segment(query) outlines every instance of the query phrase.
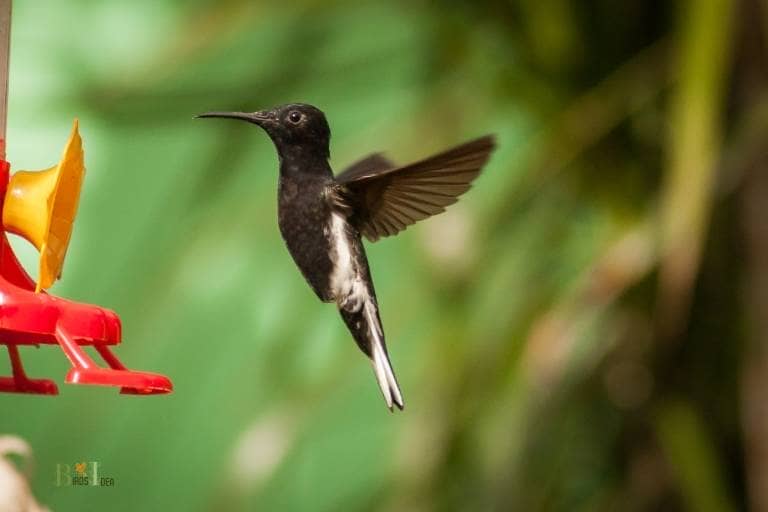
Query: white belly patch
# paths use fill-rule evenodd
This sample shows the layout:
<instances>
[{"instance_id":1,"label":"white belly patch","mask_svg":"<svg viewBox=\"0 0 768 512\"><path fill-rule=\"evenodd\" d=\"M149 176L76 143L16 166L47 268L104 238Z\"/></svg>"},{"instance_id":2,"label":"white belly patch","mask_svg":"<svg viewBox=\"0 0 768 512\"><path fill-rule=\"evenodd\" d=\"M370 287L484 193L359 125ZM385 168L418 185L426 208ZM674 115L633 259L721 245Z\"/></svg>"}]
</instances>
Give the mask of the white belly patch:
<instances>
[{"instance_id":1,"label":"white belly patch","mask_svg":"<svg viewBox=\"0 0 768 512\"><path fill-rule=\"evenodd\" d=\"M349 234L346 228L346 220L339 214L333 212L327 231L332 250L332 260L334 268L330 278L330 286L337 304L346 310L354 312L359 311L365 301L369 299L367 289L358 269L353 257Z\"/></svg>"}]
</instances>

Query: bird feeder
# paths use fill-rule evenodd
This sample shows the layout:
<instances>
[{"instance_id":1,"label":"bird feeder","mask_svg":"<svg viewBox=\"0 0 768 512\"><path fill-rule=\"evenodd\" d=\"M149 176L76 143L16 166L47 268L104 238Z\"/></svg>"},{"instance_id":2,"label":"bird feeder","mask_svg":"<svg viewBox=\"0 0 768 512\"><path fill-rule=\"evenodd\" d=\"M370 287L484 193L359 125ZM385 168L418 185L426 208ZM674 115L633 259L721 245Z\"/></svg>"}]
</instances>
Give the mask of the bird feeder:
<instances>
[{"instance_id":1,"label":"bird feeder","mask_svg":"<svg viewBox=\"0 0 768 512\"><path fill-rule=\"evenodd\" d=\"M59 164L41 172L19 171L10 176L10 165L6 160L6 134L8 67L10 40L11 0L0 0L0 120L0 210L2 214L2 228L0 232L0 345L6 345L11 362L12 376L0 378L0 392L58 395L57 383L48 379L32 379L27 376L21 361L19 345L58 345L72 366L65 378L66 383L117 386L125 394L159 394L172 392L172 382L160 374L128 370L108 347L121 343L121 320L115 312L98 306L74 302L45 292L60 277L78 204L84 172L84 153L76 119ZM38 281L34 282L21 265L10 246L6 232L17 234L31 242L40 252ZM108 366L101 367L84 351L83 346L92 346Z\"/></svg>"}]
</instances>

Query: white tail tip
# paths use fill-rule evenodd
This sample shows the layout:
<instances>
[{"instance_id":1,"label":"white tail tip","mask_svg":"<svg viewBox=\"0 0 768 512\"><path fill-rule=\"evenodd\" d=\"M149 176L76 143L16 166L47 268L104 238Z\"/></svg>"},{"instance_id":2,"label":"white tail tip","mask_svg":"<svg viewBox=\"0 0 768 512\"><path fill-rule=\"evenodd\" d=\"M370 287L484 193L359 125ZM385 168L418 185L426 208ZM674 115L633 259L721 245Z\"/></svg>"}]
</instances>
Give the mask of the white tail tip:
<instances>
[{"instance_id":1,"label":"white tail tip","mask_svg":"<svg viewBox=\"0 0 768 512\"><path fill-rule=\"evenodd\" d=\"M384 397L388 408L392 410L394 404L401 410L405 407L400 390L387 356L380 343L374 343L372 348L372 362L377 381Z\"/></svg>"}]
</instances>

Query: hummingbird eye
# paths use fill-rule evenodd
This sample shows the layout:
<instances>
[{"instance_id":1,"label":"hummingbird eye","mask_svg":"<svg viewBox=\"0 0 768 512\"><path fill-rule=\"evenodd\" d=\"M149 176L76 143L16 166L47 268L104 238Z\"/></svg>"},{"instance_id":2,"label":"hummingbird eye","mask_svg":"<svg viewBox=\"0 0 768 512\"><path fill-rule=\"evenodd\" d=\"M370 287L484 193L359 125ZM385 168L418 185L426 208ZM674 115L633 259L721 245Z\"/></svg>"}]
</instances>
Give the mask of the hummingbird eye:
<instances>
[{"instance_id":1,"label":"hummingbird eye","mask_svg":"<svg viewBox=\"0 0 768 512\"><path fill-rule=\"evenodd\" d=\"M293 111L289 113L288 117L289 121L295 124L299 123L303 118L303 116L300 112L296 111Z\"/></svg>"}]
</instances>

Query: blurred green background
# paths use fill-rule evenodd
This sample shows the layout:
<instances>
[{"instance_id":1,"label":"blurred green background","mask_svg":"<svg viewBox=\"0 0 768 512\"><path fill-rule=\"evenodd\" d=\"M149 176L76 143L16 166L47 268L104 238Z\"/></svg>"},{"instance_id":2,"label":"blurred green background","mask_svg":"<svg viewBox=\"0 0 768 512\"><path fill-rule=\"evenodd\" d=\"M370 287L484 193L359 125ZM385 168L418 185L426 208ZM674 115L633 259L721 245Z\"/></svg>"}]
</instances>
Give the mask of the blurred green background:
<instances>
[{"instance_id":1,"label":"blurred green background","mask_svg":"<svg viewBox=\"0 0 768 512\"><path fill-rule=\"evenodd\" d=\"M12 41L8 157L15 169L43 169L57 161L75 115L80 119L88 171L64 277L51 293L116 309L124 320L124 343L115 351L130 367L171 375L176 391L170 396L130 397L105 388L62 385L68 364L57 347L22 348L29 374L60 382L59 397L1 395L0 432L24 437L36 452L31 488L52 510L386 510L768 510L768 94L768 4L765 0L593 1L533 0L467 2L68 1L15 2ZM472 191L448 212L368 247L392 359L408 404L404 413L390 414L384 406L371 370L332 306L319 304L290 259L276 227L277 160L269 139L254 126L192 117L207 110L253 110L293 101L313 103L325 111L332 127L332 163L337 169L370 152L382 150L401 163L485 133L497 133L499 148ZM101 474L115 478L115 488L55 487L56 464L98 460ZM36 253L29 243L13 241L27 268L36 269Z\"/></svg>"}]
</instances>

